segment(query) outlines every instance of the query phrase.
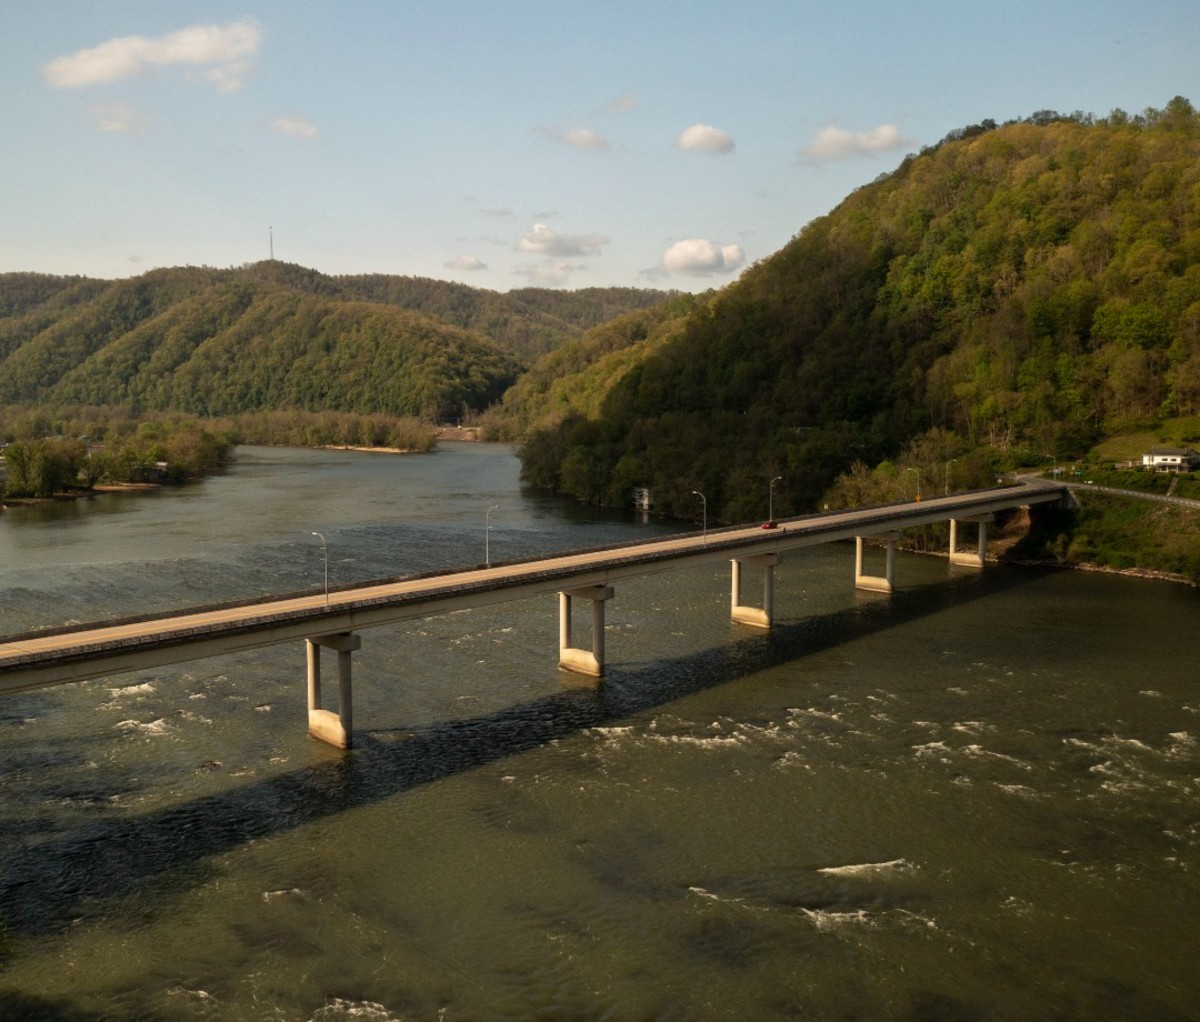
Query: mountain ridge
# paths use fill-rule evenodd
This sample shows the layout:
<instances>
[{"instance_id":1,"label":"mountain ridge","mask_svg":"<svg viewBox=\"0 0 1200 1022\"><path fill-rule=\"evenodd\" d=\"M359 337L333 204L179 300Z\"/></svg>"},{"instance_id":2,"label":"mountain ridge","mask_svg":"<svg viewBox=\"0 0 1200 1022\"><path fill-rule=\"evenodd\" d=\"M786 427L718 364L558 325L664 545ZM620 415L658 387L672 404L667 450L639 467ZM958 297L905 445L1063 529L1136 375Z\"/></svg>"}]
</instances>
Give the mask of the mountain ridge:
<instances>
[{"instance_id":1,"label":"mountain ridge","mask_svg":"<svg viewBox=\"0 0 1200 1022\"><path fill-rule=\"evenodd\" d=\"M612 310L655 303L663 293L616 289L559 297L528 288L514 298L440 282L383 276L333 277L293 264L269 261L234 269L199 267L162 268L116 282L28 273L0 274L0 405L127 405L133 410L174 410L210 416L287 408L419 416L431 421L474 415L496 402L534 356L577 336ZM461 326L424 310L445 311L445 294L454 296Z\"/></svg>"}]
</instances>

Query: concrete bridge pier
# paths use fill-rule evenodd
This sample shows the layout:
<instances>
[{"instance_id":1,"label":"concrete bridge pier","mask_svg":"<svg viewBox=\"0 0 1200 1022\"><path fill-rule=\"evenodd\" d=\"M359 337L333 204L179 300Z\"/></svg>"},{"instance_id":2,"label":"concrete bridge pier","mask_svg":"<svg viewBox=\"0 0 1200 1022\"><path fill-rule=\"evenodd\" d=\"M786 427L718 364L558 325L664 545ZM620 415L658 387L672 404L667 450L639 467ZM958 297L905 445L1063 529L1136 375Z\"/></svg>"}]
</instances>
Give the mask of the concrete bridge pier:
<instances>
[{"instance_id":1,"label":"concrete bridge pier","mask_svg":"<svg viewBox=\"0 0 1200 1022\"><path fill-rule=\"evenodd\" d=\"M306 642L308 677L308 727L310 735L341 749L349 749L352 744L352 709L351 652L361 649L361 637L355 633L345 632L309 638ZM338 655L338 709L336 713L321 707L321 665L320 656L322 646L336 650Z\"/></svg>"},{"instance_id":2,"label":"concrete bridge pier","mask_svg":"<svg viewBox=\"0 0 1200 1022\"><path fill-rule=\"evenodd\" d=\"M774 581L774 567L778 562L778 555L773 553L731 560L731 621L764 629L770 629L773 621ZM744 562L757 563L763 565L763 605L761 609L741 604L741 569Z\"/></svg>"},{"instance_id":3,"label":"concrete bridge pier","mask_svg":"<svg viewBox=\"0 0 1200 1022\"><path fill-rule=\"evenodd\" d=\"M994 520L994 514L988 513L958 519L950 518L949 559L952 564L980 567L984 565L986 555L987 525ZM965 523L969 522L978 524L978 543L977 552L963 551L958 551L958 526L960 522Z\"/></svg>"},{"instance_id":4,"label":"concrete bridge pier","mask_svg":"<svg viewBox=\"0 0 1200 1022\"><path fill-rule=\"evenodd\" d=\"M560 625L559 668L595 677L602 677L604 673L604 654L605 602L615 595L612 587L596 585L561 591L559 595ZM572 647L572 601L576 598L591 601L592 613L592 651Z\"/></svg>"},{"instance_id":5,"label":"concrete bridge pier","mask_svg":"<svg viewBox=\"0 0 1200 1022\"><path fill-rule=\"evenodd\" d=\"M861 535L856 537L855 587L862 590L887 593L891 593L894 589L896 544L900 535L898 529L866 537ZM881 577L866 575L863 572L864 539L869 539L884 543L886 550L885 575Z\"/></svg>"}]
</instances>

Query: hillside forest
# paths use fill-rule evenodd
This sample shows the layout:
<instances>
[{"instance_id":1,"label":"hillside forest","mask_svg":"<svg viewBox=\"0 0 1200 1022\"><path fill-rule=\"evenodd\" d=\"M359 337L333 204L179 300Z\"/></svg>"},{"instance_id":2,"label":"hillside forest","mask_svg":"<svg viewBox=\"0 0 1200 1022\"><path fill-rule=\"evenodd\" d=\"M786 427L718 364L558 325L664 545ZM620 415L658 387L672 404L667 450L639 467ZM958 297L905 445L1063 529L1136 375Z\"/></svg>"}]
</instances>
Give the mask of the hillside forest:
<instances>
[{"instance_id":1,"label":"hillside forest","mask_svg":"<svg viewBox=\"0 0 1200 1022\"><path fill-rule=\"evenodd\" d=\"M1097 116L1044 111L1002 125L989 120L957 130L860 189L721 290L696 295L627 289L485 292L442 282L386 276L332 277L274 261L234 269L176 268L117 282L27 274L0 274L0 438L32 410L79 416L119 408L133 418L183 416L230 431L292 420L290 436L317 437L319 415L349 415L362 436L388 422L472 421L490 437L519 442L526 481L602 505L627 506L634 487L649 487L656 512L689 519L703 491L710 521L748 521L764 515L769 480L779 515L911 495L919 488L983 485L1005 470L1096 460L1123 436L1183 444L1200 441L1200 114L1178 96L1161 109Z\"/></svg>"},{"instance_id":2,"label":"hillside forest","mask_svg":"<svg viewBox=\"0 0 1200 1022\"><path fill-rule=\"evenodd\" d=\"M574 338L606 318L663 300L664 292L615 289L563 293L532 288L505 296L436 281L377 277L331 277L290 264L270 261L230 270L190 267L156 270L128 280L110 281L29 274L0 274L0 407L125 406L132 411L180 412L206 417L279 410L413 416L433 423L472 415L495 403L539 352Z\"/></svg>"},{"instance_id":3,"label":"hillside forest","mask_svg":"<svg viewBox=\"0 0 1200 1022\"><path fill-rule=\"evenodd\" d=\"M1200 120L1189 102L1176 98L1165 109L1103 118L1045 113L1000 127L988 121L954 133L806 226L790 243L677 322L656 324L634 342L642 351L613 372L609 354L592 360L569 385L590 399L558 407L526 437L526 470L533 481L591 500L618 504L634 485L651 486L664 511L688 516L700 489L720 520L745 521L762 514L767 480L782 475L779 492L789 514L818 507L838 475L898 461L939 481L952 458L956 485L985 481L996 468L1083 457L1106 437L1200 413ZM509 417L529 420L529 408L506 404Z\"/></svg>"}]
</instances>

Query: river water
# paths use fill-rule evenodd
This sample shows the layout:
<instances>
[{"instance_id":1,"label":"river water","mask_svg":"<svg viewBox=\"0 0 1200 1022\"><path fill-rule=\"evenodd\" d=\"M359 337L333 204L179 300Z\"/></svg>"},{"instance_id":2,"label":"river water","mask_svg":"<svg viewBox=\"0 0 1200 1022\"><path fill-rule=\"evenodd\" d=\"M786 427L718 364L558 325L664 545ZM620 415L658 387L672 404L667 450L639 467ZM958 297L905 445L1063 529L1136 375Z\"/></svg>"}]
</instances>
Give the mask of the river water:
<instances>
[{"instance_id":1,"label":"river water","mask_svg":"<svg viewBox=\"0 0 1200 1022\"><path fill-rule=\"evenodd\" d=\"M930 557L900 557L893 597L853 591L853 547L835 544L786 556L776 570L776 628L766 636L728 622L728 569L694 568L622 583L607 608L607 679L591 685L557 671L557 600L546 597L366 631L354 662L356 750L345 754L306 737L304 650L299 643L0 699L0 908L10 952L0 960L0 1018L62 1020L701 1020L1200 1019L1195 927L1200 919L1200 650L1195 641L1200 595L1185 586L1108 576L990 566L980 573ZM331 584L652 537L670 529L521 490L511 448L445 443L429 457L244 448L228 474L183 488L8 511L0 517L0 632L322 586L326 536Z\"/></svg>"}]
</instances>

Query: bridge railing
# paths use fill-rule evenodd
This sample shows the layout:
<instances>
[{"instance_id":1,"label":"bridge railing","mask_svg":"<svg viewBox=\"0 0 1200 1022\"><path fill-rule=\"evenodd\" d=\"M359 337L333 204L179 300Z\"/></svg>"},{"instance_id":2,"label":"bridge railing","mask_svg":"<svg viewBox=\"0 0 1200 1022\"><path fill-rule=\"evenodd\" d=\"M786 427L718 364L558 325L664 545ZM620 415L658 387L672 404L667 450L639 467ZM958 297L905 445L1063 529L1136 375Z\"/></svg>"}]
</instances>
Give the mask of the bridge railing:
<instances>
[{"instance_id":1,"label":"bridge railing","mask_svg":"<svg viewBox=\"0 0 1200 1022\"><path fill-rule=\"evenodd\" d=\"M153 620L166 621L175 618L256 606L309 597L326 590L309 587L301 590L229 600L191 606L166 613L160 611L68 625L54 625L0 636L0 641L10 643L82 631L92 628L117 628ZM608 559L607 564L616 567L675 557L677 553L657 553L648 557L639 555L636 550L663 543L664 537L658 536L637 541L578 548L523 558L490 562L486 567L495 568L513 567L572 555L599 555L610 550L624 550L625 555ZM851 511L859 513L855 528L896 523L896 508L908 507L915 517L928 511L930 502L896 501L862 508L810 513L778 519L781 525L812 523ZM327 588L331 594L399 583L434 579L485 568L483 563L342 583ZM709 551L745 546L745 538L731 539L732 534L743 534L754 525L740 524L707 529L704 534ZM968 509L977 496L980 503L987 503L1005 490L1016 489L1016 485L1008 485L953 493L958 510ZM477 592L506 586L502 580L490 585L483 579L471 583L445 589L446 593ZM349 606L362 607L403 602L403 597L393 596L356 600ZM246 630L253 630L285 616L266 614L247 621ZM844 523L831 521L824 527L818 525L806 531L815 536L844 529ZM194 631L197 639L211 633L211 626L172 631L175 636L186 636ZM571 572L549 572L530 575L531 582ZM293 621L306 615L292 610L285 619ZM324 608L314 608L311 615L317 619L325 613ZM698 532L676 534L673 538L703 535ZM1045 489L1065 489L1059 485L1046 484ZM238 627L225 625L223 631L237 631ZM762 539L767 540L775 533L765 533Z\"/></svg>"}]
</instances>

